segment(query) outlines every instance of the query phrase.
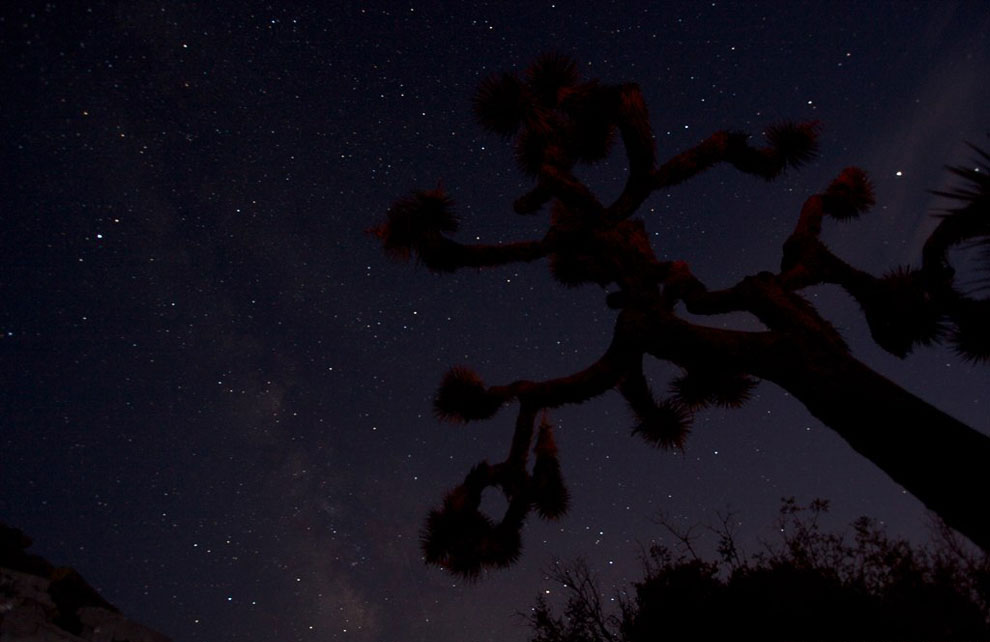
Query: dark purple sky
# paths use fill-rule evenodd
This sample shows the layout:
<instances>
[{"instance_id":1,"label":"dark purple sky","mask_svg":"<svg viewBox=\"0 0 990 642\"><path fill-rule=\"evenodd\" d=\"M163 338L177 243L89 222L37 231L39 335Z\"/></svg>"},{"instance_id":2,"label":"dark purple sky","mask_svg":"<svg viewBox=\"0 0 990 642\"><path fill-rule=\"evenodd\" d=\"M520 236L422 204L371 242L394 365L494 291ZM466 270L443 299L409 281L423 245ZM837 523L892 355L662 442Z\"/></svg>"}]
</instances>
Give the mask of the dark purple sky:
<instances>
[{"instance_id":1,"label":"dark purple sky","mask_svg":"<svg viewBox=\"0 0 990 642\"><path fill-rule=\"evenodd\" d=\"M662 3L561 2L169 3L17 3L0 10L2 196L0 206L0 518L35 537L34 551L76 568L127 614L184 642L242 640L525 640L521 617L541 591L559 591L543 574L553 558L586 558L609 593L640 577L640 547L665 535L654 519L661 511L682 525L715 520L717 511L736 510L749 551L768 538L781 496L831 498L836 526L865 513L886 523L892 533L924 540L927 519L921 506L777 388L764 382L744 410L699 414L684 454L655 451L629 435L631 419L617 394L552 414L573 509L558 524L529 520L520 564L469 586L421 562L417 538L424 516L476 461L504 457L515 412L464 427L437 424L430 398L449 365L470 364L490 383L564 375L593 361L609 342L614 315L598 288L561 289L541 264L442 276L387 260L363 230L377 223L395 197L443 181L464 220L458 238L493 242L541 236L546 219L515 217L510 202L527 188L507 144L474 125L470 100L479 80L493 71L524 68L538 53L554 49L575 57L585 77L642 84L662 159L722 128L744 129L755 136L778 119L819 119L824 126L819 160L770 184L721 167L649 200L642 211L659 257L683 259L713 288L778 265L780 248L806 196L820 190L846 165L863 166L875 181L879 205L864 219L826 230L833 250L873 273L916 261L938 201L925 191L949 184L942 165L970 162L964 140L986 145L990 96L990 11L984 2ZM901 362L873 346L855 304L841 292L821 287L813 297L866 363L980 430L990 432L990 368L970 366L945 349L924 350ZM621 155L580 173L606 199L617 194L625 171Z\"/></svg>"}]
</instances>

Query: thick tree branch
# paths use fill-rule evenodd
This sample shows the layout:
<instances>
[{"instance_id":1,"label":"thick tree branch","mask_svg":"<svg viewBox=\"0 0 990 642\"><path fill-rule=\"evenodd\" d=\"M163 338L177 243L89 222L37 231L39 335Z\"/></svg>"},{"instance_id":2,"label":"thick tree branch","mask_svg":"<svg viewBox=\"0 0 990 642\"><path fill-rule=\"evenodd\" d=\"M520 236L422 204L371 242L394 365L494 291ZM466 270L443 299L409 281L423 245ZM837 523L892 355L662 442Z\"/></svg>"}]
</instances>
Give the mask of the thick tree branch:
<instances>
[{"instance_id":1,"label":"thick tree branch","mask_svg":"<svg viewBox=\"0 0 990 642\"><path fill-rule=\"evenodd\" d=\"M588 367L571 375L543 381L519 380L505 386L492 386L491 393L507 399L517 398L524 406L536 409L553 408L566 404L581 403L597 396L615 387L625 370L625 366L633 356L624 344L626 339L617 332L612 344L600 358Z\"/></svg>"},{"instance_id":2,"label":"thick tree branch","mask_svg":"<svg viewBox=\"0 0 990 642\"><path fill-rule=\"evenodd\" d=\"M494 267L514 263L529 262L546 257L553 245L546 238L536 241L523 241L500 244L461 244L455 241L441 237L418 248L417 254L422 263L432 270L439 272L452 272L460 268L471 268Z\"/></svg>"}]
</instances>

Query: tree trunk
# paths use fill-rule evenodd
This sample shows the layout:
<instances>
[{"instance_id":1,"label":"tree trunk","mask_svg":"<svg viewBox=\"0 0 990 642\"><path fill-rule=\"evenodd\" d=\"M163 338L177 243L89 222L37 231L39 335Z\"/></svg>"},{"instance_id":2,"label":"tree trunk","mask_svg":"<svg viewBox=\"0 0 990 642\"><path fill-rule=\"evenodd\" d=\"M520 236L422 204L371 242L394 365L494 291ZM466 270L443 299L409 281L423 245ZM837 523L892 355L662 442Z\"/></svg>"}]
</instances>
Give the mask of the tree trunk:
<instances>
[{"instance_id":1,"label":"tree trunk","mask_svg":"<svg viewBox=\"0 0 990 642\"><path fill-rule=\"evenodd\" d=\"M943 519L950 526L965 535L986 551L990 551L990 437L966 425L905 390L847 354L830 354L780 379L770 378L797 398L823 423L837 432L858 452L871 461Z\"/></svg>"},{"instance_id":2,"label":"tree trunk","mask_svg":"<svg viewBox=\"0 0 990 642\"><path fill-rule=\"evenodd\" d=\"M750 374L779 385L806 406L813 415L844 438L853 447L950 525L985 550L990 553L990 438L932 406L871 369L850 355L843 347L816 333L742 332L699 326L670 315L642 317L627 313L625 330L640 338L649 353L687 368L713 364Z\"/></svg>"}]
</instances>

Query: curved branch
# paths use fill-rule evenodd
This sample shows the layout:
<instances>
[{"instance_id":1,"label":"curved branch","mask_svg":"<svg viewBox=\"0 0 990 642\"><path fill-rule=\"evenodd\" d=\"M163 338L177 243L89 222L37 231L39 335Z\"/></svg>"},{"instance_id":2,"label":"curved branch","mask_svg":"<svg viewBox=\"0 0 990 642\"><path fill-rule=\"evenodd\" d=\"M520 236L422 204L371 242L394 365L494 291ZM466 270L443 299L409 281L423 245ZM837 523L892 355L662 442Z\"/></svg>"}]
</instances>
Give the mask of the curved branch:
<instances>
[{"instance_id":1,"label":"curved branch","mask_svg":"<svg viewBox=\"0 0 990 642\"><path fill-rule=\"evenodd\" d=\"M739 283L727 289L711 292L692 274L685 263L677 263L675 269L670 270L664 289L665 296L684 301L688 311L695 314L710 315L741 311L750 312L771 330L785 332L796 332L815 336L845 350L846 345L834 327L816 311L814 307L804 299L787 288L779 277L768 272L746 277Z\"/></svg>"},{"instance_id":2,"label":"curved branch","mask_svg":"<svg viewBox=\"0 0 990 642\"><path fill-rule=\"evenodd\" d=\"M519 380L505 386L492 386L491 394L506 398L516 398L525 406L537 409L552 408L567 404L577 404L597 396L615 387L625 371L625 366L631 356L627 348L618 346L620 333L617 328L615 339L606 352L596 361L585 369L571 375L543 381Z\"/></svg>"},{"instance_id":3,"label":"curved branch","mask_svg":"<svg viewBox=\"0 0 990 642\"><path fill-rule=\"evenodd\" d=\"M450 272L462 267L489 267L515 262L527 262L546 256L552 249L552 243L545 235L544 239L495 245L479 244L460 244L446 235L457 231L459 220L453 209L453 202L441 186L433 190L417 190L393 203L386 214L385 221L366 232L380 240L386 253L396 259L404 260L415 254L421 262L435 272Z\"/></svg>"},{"instance_id":4,"label":"curved branch","mask_svg":"<svg viewBox=\"0 0 990 642\"><path fill-rule=\"evenodd\" d=\"M506 461L511 467L524 468L533 436L536 416L538 409L528 404L521 404L516 422L509 453Z\"/></svg>"},{"instance_id":5,"label":"curved branch","mask_svg":"<svg viewBox=\"0 0 990 642\"><path fill-rule=\"evenodd\" d=\"M650 173L645 181L636 181L630 176L629 184L617 200L607 210L608 220L621 220L631 215L653 191L671 187L687 180L722 162L728 162L740 171L760 176L770 180L776 177L788 167L797 167L813 157L817 149L818 122L786 123L768 128L767 135L770 145L758 149L749 145L747 134L725 131L717 132L695 146L675 156Z\"/></svg>"},{"instance_id":6,"label":"curved branch","mask_svg":"<svg viewBox=\"0 0 990 642\"><path fill-rule=\"evenodd\" d=\"M492 267L521 262L529 262L545 257L552 250L552 245L547 238L535 241L522 241L503 244L462 244L445 237L438 237L416 247L417 255L421 262L435 272L452 272L460 268L473 268Z\"/></svg>"},{"instance_id":7,"label":"curved branch","mask_svg":"<svg viewBox=\"0 0 990 642\"><path fill-rule=\"evenodd\" d=\"M545 164L540 170L541 184L545 185L550 194L571 208L596 214L601 213L604 208L590 189L567 169L549 164Z\"/></svg>"},{"instance_id":8,"label":"curved branch","mask_svg":"<svg viewBox=\"0 0 990 642\"><path fill-rule=\"evenodd\" d=\"M762 364L780 349L780 334L772 331L755 332L715 328L688 322L665 310L653 310L647 313L637 314L639 327L637 334L646 352L662 360L668 361L687 369L702 367L717 364L724 368L752 374L763 379L765 373Z\"/></svg>"}]
</instances>

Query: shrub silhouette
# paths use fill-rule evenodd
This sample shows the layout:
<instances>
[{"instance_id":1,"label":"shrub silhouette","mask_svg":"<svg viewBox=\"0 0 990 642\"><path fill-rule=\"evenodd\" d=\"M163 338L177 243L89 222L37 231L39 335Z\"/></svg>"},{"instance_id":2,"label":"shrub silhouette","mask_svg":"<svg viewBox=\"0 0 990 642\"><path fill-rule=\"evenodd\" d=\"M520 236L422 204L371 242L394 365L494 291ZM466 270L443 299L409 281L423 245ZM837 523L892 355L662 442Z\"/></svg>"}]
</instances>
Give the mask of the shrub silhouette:
<instances>
[{"instance_id":1,"label":"shrub silhouette","mask_svg":"<svg viewBox=\"0 0 990 642\"><path fill-rule=\"evenodd\" d=\"M830 639L961 640L987 639L990 634L990 557L969 553L946 528L930 549L913 547L905 540L891 539L872 521L862 517L852 525L852 533L824 532L817 521L828 505L820 500L803 509L788 499L781 510L781 543L742 562L737 555L731 532L720 527L722 561L705 561L694 555L676 555L671 549L654 544L644 561L645 577L634 585L631 599L619 600L619 608L609 613L591 572L583 562L552 569L551 576L565 587L567 598L563 616L556 616L548 601L541 596L529 615L533 642L653 642L657 640L703 639L818 640Z\"/></svg>"},{"instance_id":2,"label":"shrub silhouette","mask_svg":"<svg viewBox=\"0 0 990 642\"><path fill-rule=\"evenodd\" d=\"M520 381L488 387L469 367L457 366L444 376L434 404L438 419L459 422L485 420L513 401L518 408L509 456L499 464L480 463L428 519L422 542L427 561L468 576L512 562L519 556L519 531L533 506L544 519L560 518L567 504L556 448L540 447L553 442L546 410L570 403L581 403L614 388L626 399L634 416L633 432L660 448L682 448L690 427L692 412L708 405L739 406L759 380L773 381L803 403L810 412L957 530L990 551L990 439L911 394L856 360L837 331L799 292L822 282L840 285L860 303L876 344L903 359L915 346L947 341L968 360L990 360L990 301L959 291L949 259L949 249L990 240L990 157L982 153L982 169L951 168L963 185L942 195L955 200L925 244L919 267L900 267L879 278L857 269L833 254L819 236L825 218L849 222L868 212L875 200L867 173L853 166L842 171L822 192L807 198L792 232L782 243L780 271L754 274L723 290L709 290L682 261L658 261L637 210L648 197L693 178L720 162L768 181L813 159L817 146L818 123L778 123L767 128L765 146L752 146L746 133L720 131L660 164L645 103L638 85L581 80L574 62L557 54L538 58L522 75L503 73L484 80L476 95L475 110L481 126L513 141L520 170L535 181L532 188L513 202L516 213L528 215L549 209L549 224L543 238L502 244L462 244L450 238L459 225L452 201L441 188L416 192L395 202L374 230L389 255L401 259L412 257L439 273L547 259L554 278L566 286L595 283L612 288L604 303L618 312L613 338L606 352L581 372L546 381ZM571 171L580 163L594 163L606 155L620 139L628 167L626 184L614 202L604 205ZM745 311L763 323L765 331L745 332L707 327L677 316L679 303L695 316ZM674 363L684 371L658 398L642 370L646 355ZM480 514L480 497L486 487L496 487L507 497L508 509L501 521ZM527 460L537 431L535 466L530 471Z\"/></svg>"}]
</instances>

